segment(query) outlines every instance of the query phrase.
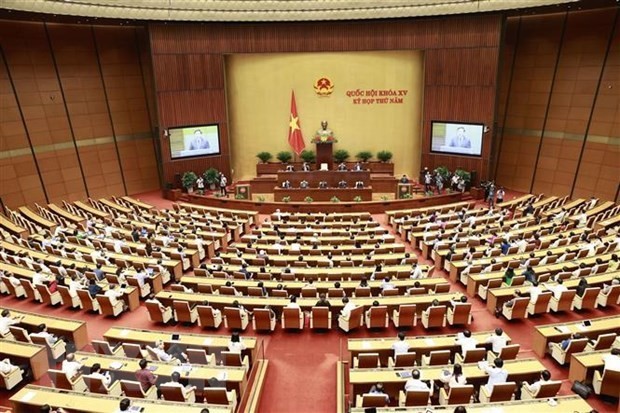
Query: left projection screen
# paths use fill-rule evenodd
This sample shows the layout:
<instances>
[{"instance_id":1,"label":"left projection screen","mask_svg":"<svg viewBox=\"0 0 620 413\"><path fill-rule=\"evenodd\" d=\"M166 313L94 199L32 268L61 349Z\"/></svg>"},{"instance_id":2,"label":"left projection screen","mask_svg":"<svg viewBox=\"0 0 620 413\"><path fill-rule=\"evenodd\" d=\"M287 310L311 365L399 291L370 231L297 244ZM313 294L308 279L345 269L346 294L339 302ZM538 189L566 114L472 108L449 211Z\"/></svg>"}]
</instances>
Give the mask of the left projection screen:
<instances>
[{"instance_id":1,"label":"left projection screen","mask_svg":"<svg viewBox=\"0 0 620 413\"><path fill-rule=\"evenodd\" d=\"M173 128L168 129L171 158L174 159L187 158L220 154L219 127L215 124L213 125L198 125Z\"/></svg>"}]
</instances>

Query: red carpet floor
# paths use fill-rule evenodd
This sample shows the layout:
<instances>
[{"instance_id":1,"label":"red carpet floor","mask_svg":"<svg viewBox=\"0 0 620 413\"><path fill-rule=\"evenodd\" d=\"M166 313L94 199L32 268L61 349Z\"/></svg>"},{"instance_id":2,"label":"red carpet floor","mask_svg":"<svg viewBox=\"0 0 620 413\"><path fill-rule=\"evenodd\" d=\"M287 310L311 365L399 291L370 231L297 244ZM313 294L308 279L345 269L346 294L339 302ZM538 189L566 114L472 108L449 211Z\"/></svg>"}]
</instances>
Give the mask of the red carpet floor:
<instances>
[{"instance_id":1,"label":"red carpet floor","mask_svg":"<svg viewBox=\"0 0 620 413\"><path fill-rule=\"evenodd\" d=\"M314 333L307 330L300 333L283 332L279 325L273 334L258 336L264 339L265 357L270 361L259 411L263 413L330 413L336 411L336 361L341 357L347 361L346 338L381 337L396 337L397 331L391 326L384 331L369 332L364 329L347 335L335 329L328 333ZM597 311L563 314L559 316L548 314L521 321L509 322L503 319L496 319L479 299L472 299L474 319L470 329L474 331L487 331L501 326L514 341L522 346L519 358L536 357L531 350L531 333L536 325L604 316L620 312L618 307L605 311ZM99 316L63 309L53 309L54 315L81 319L87 322L90 339L99 339L108 328L118 325L139 328L167 329L173 331L198 333L202 331L199 327L187 327L179 325L172 327L155 326L149 321L147 310L143 307L133 312L123 315L119 320L105 319ZM561 367L548 356L540 361L551 371L553 378L564 381L560 394L571 394L568 379L568 367ZM45 306L2 296L0 306L43 313L51 310ZM171 208L172 202L162 199L160 192L139 195L138 198L162 208ZM449 327L428 332L420 325L406 333L410 336L455 333L460 329ZM587 401L601 413L616 413L617 405L606 403L594 396ZM9 392L0 391L0 405L8 406ZM207 334L229 334L223 327L216 333L207 330ZM452 290L465 292L461 285L453 285ZM385 224L385 215L377 215L376 219ZM44 378L38 384L51 385L48 379ZM255 335L252 329L248 327L247 335ZM444 272L436 272L434 276L445 276Z\"/></svg>"}]
</instances>

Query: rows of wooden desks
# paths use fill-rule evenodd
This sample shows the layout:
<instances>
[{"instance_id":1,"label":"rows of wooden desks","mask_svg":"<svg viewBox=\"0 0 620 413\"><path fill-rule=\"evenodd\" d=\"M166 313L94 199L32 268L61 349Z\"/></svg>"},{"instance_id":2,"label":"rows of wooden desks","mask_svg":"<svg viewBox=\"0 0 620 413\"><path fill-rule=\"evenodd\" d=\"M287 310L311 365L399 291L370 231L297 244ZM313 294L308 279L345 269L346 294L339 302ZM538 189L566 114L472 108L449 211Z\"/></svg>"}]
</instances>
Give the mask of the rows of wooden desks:
<instances>
[{"instance_id":1,"label":"rows of wooden desks","mask_svg":"<svg viewBox=\"0 0 620 413\"><path fill-rule=\"evenodd\" d=\"M187 371L181 366L169 363L154 361L149 363L153 372L158 378L158 383L161 384L169 381L173 372L177 371L182 372L181 380L197 387L196 395L201 395L203 387L209 387L209 379L215 378L224 383L228 390L236 390L238 398L242 394L246 387L247 383L247 372L246 367L218 366L191 364L191 370ZM109 371L113 374L115 379L135 380L135 372L140 369L139 364L140 359L105 355L86 352L75 352L76 360L86 367L90 368L96 363L100 364L103 370Z\"/></svg>"},{"instance_id":2,"label":"rows of wooden desks","mask_svg":"<svg viewBox=\"0 0 620 413\"><path fill-rule=\"evenodd\" d=\"M373 385L377 383L383 383L386 393L389 394L392 400L397 400L398 392L403 389L407 378L401 378L396 369L390 368L379 368L375 369L349 369L349 380L353 388L353 395L361 395L368 392ZM508 381L526 381L531 382L539 378L541 372L546 368L538 359L530 358L528 359L518 359L505 361L504 368L508 373ZM481 370L476 362L468 364L463 364L463 374L466 379L468 384L472 384L478 386L487 382L488 376L485 371ZM442 375L444 370L452 368L449 366L421 366L416 368L421 372L421 380L439 380Z\"/></svg>"},{"instance_id":3,"label":"rows of wooden desks","mask_svg":"<svg viewBox=\"0 0 620 413\"><path fill-rule=\"evenodd\" d=\"M547 399L539 399L492 403L483 403L467 404L467 413L522 413L526 411L534 411L538 413L557 413L580 412L589 412L591 408L588 403L578 396L564 396L555 398L555 404L550 404ZM424 413L420 407L387 407L375 409L377 413L389 413L393 412L408 413ZM431 410L424 410L427 412L440 412L451 413L455 410L453 405L451 406L432 406ZM364 408L351 408L350 413L364 413L368 410Z\"/></svg>"},{"instance_id":4,"label":"rows of wooden desks","mask_svg":"<svg viewBox=\"0 0 620 413\"><path fill-rule=\"evenodd\" d=\"M248 221L250 225L254 225L258 223L258 215L259 215L257 211L238 210L220 208L208 206L204 206L190 203L181 202L173 204L173 208L178 211L180 207L191 211L195 211L203 213L211 213L220 214L224 216L237 218L244 219Z\"/></svg>"},{"instance_id":5,"label":"rows of wooden desks","mask_svg":"<svg viewBox=\"0 0 620 413\"><path fill-rule=\"evenodd\" d=\"M604 366L603 357L610 355L611 351L608 349L606 350L588 352L574 353L571 356L569 374L568 378L572 381L586 381L591 382L595 370L602 371ZM620 389L618 389L619 395L620 393Z\"/></svg>"},{"instance_id":6,"label":"rows of wooden desks","mask_svg":"<svg viewBox=\"0 0 620 413\"><path fill-rule=\"evenodd\" d=\"M162 331L148 330L120 327L112 327L103 334L104 339L110 343L114 344L119 343L132 343L142 345L152 345L159 340L163 341L167 347L175 343L182 347L196 349L204 349L207 354L216 354L227 350L229 337L224 335L216 335L194 334L189 333L175 334L174 340L170 331ZM254 359L257 346L257 338L243 335L242 341L246 348L242 354L250 357L250 365Z\"/></svg>"},{"instance_id":7,"label":"rows of wooden desks","mask_svg":"<svg viewBox=\"0 0 620 413\"><path fill-rule=\"evenodd\" d=\"M48 354L45 346L28 343L14 341L10 340L0 339L0 359L9 358L14 365L29 365L34 379L37 380L47 373L49 367Z\"/></svg>"},{"instance_id":8,"label":"rows of wooden desks","mask_svg":"<svg viewBox=\"0 0 620 413\"><path fill-rule=\"evenodd\" d=\"M450 350L452 354L460 351L460 345L456 343L456 334L448 334L446 335L418 336L407 337L405 341L409 344L409 352L415 352L418 365L421 365L421 355L428 355L431 351L446 350ZM387 365L387 360L394 352L391 345L398 340L397 336L392 338L374 338L352 339L348 339L348 350L351 354L350 364L353 365L353 358L358 356L361 353L379 353L382 365ZM492 335L495 335L494 331L487 331L485 332L476 332L472 333L472 338L476 339L480 346L484 345L487 338ZM511 341L510 336L503 334L509 344Z\"/></svg>"},{"instance_id":9,"label":"rows of wooden desks","mask_svg":"<svg viewBox=\"0 0 620 413\"><path fill-rule=\"evenodd\" d=\"M451 210L458 211L464 208L469 209L475 205L475 201L464 201L460 202L442 205L411 209L399 210L394 210L386 211L387 218L389 224L393 225L394 220L407 216L414 216L426 214L434 212L442 213L447 212Z\"/></svg>"},{"instance_id":10,"label":"rows of wooden desks","mask_svg":"<svg viewBox=\"0 0 620 413\"><path fill-rule=\"evenodd\" d=\"M27 229L17 225L11 221L6 217L2 214L0 214L0 227L5 230L12 234L21 238L27 238L28 234L28 230Z\"/></svg>"},{"instance_id":11,"label":"rows of wooden desks","mask_svg":"<svg viewBox=\"0 0 620 413\"><path fill-rule=\"evenodd\" d=\"M85 393L32 385L27 385L12 396L10 400L15 413L30 413L38 411L40 407L47 404L73 412L106 413L119 411L119 402L124 398L93 393ZM198 413L204 408L208 408L210 413L233 413L232 406L222 406L205 404L177 402L131 398L131 405L142 408L141 413L168 413L172 411L176 413Z\"/></svg>"},{"instance_id":12,"label":"rows of wooden desks","mask_svg":"<svg viewBox=\"0 0 620 413\"><path fill-rule=\"evenodd\" d=\"M1 307L0 310L8 309L13 318L22 318L17 326L25 328L31 331L40 324L46 324L50 333L59 336L63 336L72 341L78 350L89 344L89 339L86 324L86 322L78 320L51 316L49 315L40 315L36 313L28 312L5 307Z\"/></svg>"},{"instance_id":13,"label":"rows of wooden desks","mask_svg":"<svg viewBox=\"0 0 620 413\"><path fill-rule=\"evenodd\" d=\"M198 292L202 291L202 286L210 286L214 291L225 285L229 280L221 278L216 278L197 276L183 276L180 282ZM415 282L420 282L420 287L429 290L433 290L437 284L445 284L446 282L443 278L437 277L432 278L423 278L414 280L410 279L395 280L391 281L395 288L399 290L399 295L404 295L408 288L413 288ZM303 281L263 281L264 287L270 292L278 287L282 283L289 294L300 295L301 291L308 284ZM248 287L257 287L257 282L253 280L234 280L234 287L239 291L247 295ZM309 287L316 288L318 293L327 293L330 288L334 288L334 282L328 281L318 281L313 283ZM346 293L348 297L351 297L356 288L359 287L359 281L340 281L340 286ZM367 281L372 295L377 296L381 293L381 280Z\"/></svg>"},{"instance_id":14,"label":"rows of wooden desks","mask_svg":"<svg viewBox=\"0 0 620 413\"><path fill-rule=\"evenodd\" d=\"M514 296L515 291L518 290L523 294L528 294L530 286L526 285L519 286L511 287L489 289L487 296L487 309L491 312L500 307ZM601 287L605 284L610 284L612 280L620 275L620 271L615 271L583 277L564 280L563 285L570 289L575 289L582 278L586 279L590 287ZM558 283L550 282L549 285L555 285ZM544 286L542 286L544 292Z\"/></svg>"},{"instance_id":15,"label":"rows of wooden desks","mask_svg":"<svg viewBox=\"0 0 620 413\"><path fill-rule=\"evenodd\" d=\"M614 316L590 319L591 323L590 327L585 327L582 321L542 325L535 328L532 334L532 350L540 357L544 357L547 351L549 342L559 342L569 337L573 333L579 333L587 337L592 339L597 337L601 334L612 333L620 334L620 315L614 315Z\"/></svg>"},{"instance_id":16,"label":"rows of wooden desks","mask_svg":"<svg viewBox=\"0 0 620 413\"><path fill-rule=\"evenodd\" d=\"M281 311L289 302L289 298L269 297L235 296L231 296L215 294L202 294L178 292L172 292L162 291L156 295L156 298L166 306L171 306L173 301L186 301L190 303L202 304L207 301L211 306L220 309L226 307L230 307L234 301L238 301L241 305L250 310L257 308L263 308L268 305L272 307L275 311ZM351 299L355 305L371 308L373 301L378 301L380 305L384 305L388 307L389 311L400 308L399 305L416 304L416 311L420 313L432 304L432 300L437 299L441 304L446 304L455 297L455 293L448 293L444 294L421 295L403 296L373 297L355 298ZM317 301L317 298L299 298L297 302L303 310L310 311ZM344 305L340 300L330 300L332 313L335 317Z\"/></svg>"},{"instance_id":17,"label":"rows of wooden desks","mask_svg":"<svg viewBox=\"0 0 620 413\"><path fill-rule=\"evenodd\" d=\"M140 293L137 287L127 286L124 288L118 290L124 294L122 298L130 311L136 310L140 305ZM31 282L35 272L34 271L22 266L18 266L11 264L7 264L3 262L0 262L0 270L13 273L18 278L28 278ZM152 289L156 285L161 285L161 274L157 274L154 281L151 285ZM105 291L109 288L108 283L98 283Z\"/></svg>"}]
</instances>

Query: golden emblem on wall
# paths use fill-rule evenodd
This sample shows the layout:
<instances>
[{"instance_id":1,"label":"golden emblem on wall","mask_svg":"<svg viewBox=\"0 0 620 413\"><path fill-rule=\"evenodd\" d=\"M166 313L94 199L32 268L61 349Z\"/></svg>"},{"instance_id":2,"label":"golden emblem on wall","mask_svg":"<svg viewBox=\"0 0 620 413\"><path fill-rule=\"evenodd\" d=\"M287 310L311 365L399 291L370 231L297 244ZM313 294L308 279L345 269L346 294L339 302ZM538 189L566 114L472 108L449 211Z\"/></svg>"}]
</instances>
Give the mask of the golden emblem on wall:
<instances>
[{"instance_id":1,"label":"golden emblem on wall","mask_svg":"<svg viewBox=\"0 0 620 413\"><path fill-rule=\"evenodd\" d=\"M328 96L332 93L334 86L334 85L331 80L327 77L323 76L318 79L317 80L314 85L314 89L316 93L320 96Z\"/></svg>"}]
</instances>

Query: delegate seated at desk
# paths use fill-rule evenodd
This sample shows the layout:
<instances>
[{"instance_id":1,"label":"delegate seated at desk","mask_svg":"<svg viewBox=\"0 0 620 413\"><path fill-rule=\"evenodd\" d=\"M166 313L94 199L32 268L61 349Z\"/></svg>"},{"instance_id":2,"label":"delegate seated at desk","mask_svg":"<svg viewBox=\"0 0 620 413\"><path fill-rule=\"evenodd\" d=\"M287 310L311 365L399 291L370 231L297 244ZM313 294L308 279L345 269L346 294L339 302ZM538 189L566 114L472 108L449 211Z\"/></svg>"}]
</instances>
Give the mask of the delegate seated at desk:
<instances>
[{"instance_id":1,"label":"delegate seated at desk","mask_svg":"<svg viewBox=\"0 0 620 413\"><path fill-rule=\"evenodd\" d=\"M338 187L341 188L347 188L348 186L347 182L345 180L341 180L338 184Z\"/></svg>"},{"instance_id":2,"label":"delegate seated at desk","mask_svg":"<svg viewBox=\"0 0 620 413\"><path fill-rule=\"evenodd\" d=\"M339 164L337 168L338 171L346 171L348 170L347 165L343 162Z\"/></svg>"},{"instance_id":3,"label":"delegate seated at desk","mask_svg":"<svg viewBox=\"0 0 620 413\"><path fill-rule=\"evenodd\" d=\"M319 190L320 189L324 189L328 188L328 185L326 181L320 181L318 185Z\"/></svg>"},{"instance_id":4,"label":"delegate seated at desk","mask_svg":"<svg viewBox=\"0 0 620 413\"><path fill-rule=\"evenodd\" d=\"M310 164L309 166L308 162L304 162L302 165L302 171L307 172L311 171L310 170Z\"/></svg>"},{"instance_id":5,"label":"delegate seated at desk","mask_svg":"<svg viewBox=\"0 0 620 413\"><path fill-rule=\"evenodd\" d=\"M309 185L308 181L304 180L303 179L300 183L300 188L302 189L306 189L310 186Z\"/></svg>"},{"instance_id":6,"label":"delegate seated at desk","mask_svg":"<svg viewBox=\"0 0 620 413\"><path fill-rule=\"evenodd\" d=\"M363 189L364 187L364 182L362 181L356 181L355 186L356 189Z\"/></svg>"},{"instance_id":7,"label":"delegate seated at desk","mask_svg":"<svg viewBox=\"0 0 620 413\"><path fill-rule=\"evenodd\" d=\"M361 164L358 162L354 165L353 170L354 171L361 171L363 170Z\"/></svg>"},{"instance_id":8,"label":"delegate seated at desk","mask_svg":"<svg viewBox=\"0 0 620 413\"><path fill-rule=\"evenodd\" d=\"M287 173L288 172L294 172L294 166L292 165L287 165L285 169Z\"/></svg>"},{"instance_id":9,"label":"delegate seated at desk","mask_svg":"<svg viewBox=\"0 0 620 413\"><path fill-rule=\"evenodd\" d=\"M289 180L284 180L286 181L282 182L281 187L284 189L289 189L291 188L291 184Z\"/></svg>"}]
</instances>

